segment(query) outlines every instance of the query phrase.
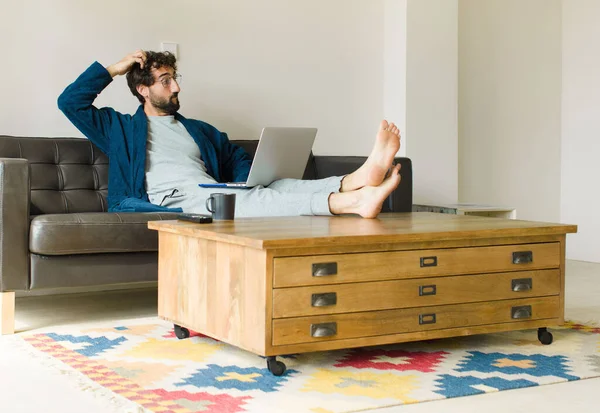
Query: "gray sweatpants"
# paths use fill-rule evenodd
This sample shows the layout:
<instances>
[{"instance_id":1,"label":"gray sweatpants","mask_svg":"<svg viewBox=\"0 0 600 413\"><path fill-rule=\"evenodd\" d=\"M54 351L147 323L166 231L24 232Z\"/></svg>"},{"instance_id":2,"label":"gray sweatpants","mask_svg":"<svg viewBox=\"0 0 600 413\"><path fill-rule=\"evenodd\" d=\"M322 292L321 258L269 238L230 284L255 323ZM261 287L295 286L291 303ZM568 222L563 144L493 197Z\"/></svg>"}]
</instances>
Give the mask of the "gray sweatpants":
<instances>
[{"instance_id":1,"label":"gray sweatpants","mask_svg":"<svg viewBox=\"0 0 600 413\"><path fill-rule=\"evenodd\" d=\"M329 208L329 194L339 192L343 177L330 177L318 180L307 180L285 179L275 181L267 187L259 186L250 189L230 188L202 188L196 185L190 186L183 186L163 196L159 199L150 201L168 207L180 207L185 212L191 213L210 214L207 210L205 204L210 195L214 193L236 193L235 217L262 217L285 216L314 215L332 215Z\"/></svg>"}]
</instances>

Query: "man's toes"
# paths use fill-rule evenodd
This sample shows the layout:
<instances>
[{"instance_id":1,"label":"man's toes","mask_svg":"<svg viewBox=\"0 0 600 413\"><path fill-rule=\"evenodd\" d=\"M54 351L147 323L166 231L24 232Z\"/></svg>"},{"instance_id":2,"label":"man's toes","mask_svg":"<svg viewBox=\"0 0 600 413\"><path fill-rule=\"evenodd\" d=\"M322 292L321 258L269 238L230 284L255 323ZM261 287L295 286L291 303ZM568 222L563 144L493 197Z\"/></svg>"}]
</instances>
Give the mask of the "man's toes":
<instances>
[{"instance_id":1,"label":"man's toes","mask_svg":"<svg viewBox=\"0 0 600 413\"><path fill-rule=\"evenodd\" d=\"M380 124L379 131L384 130L388 128L389 126L388 122L386 120L382 120Z\"/></svg>"},{"instance_id":2,"label":"man's toes","mask_svg":"<svg viewBox=\"0 0 600 413\"><path fill-rule=\"evenodd\" d=\"M397 175L399 175L400 168L401 166L400 164L396 164L391 171L389 178L393 178Z\"/></svg>"}]
</instances>

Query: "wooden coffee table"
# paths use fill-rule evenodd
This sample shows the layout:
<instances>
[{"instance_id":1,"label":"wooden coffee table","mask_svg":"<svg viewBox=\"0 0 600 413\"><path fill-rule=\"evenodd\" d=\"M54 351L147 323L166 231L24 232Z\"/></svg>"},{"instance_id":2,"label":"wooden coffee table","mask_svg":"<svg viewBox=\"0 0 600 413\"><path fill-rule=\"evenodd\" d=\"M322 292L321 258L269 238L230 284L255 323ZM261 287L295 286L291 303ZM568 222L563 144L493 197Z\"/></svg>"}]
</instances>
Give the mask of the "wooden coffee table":
<instances>
[{"instance_id":1,"label":"wooden coffee table","mask_svg":"<svg viewBox=\"0 0 600 413\"><path fill-rule=\"evenodd\" d=\"M295 353L337 349L522 329L538 328L538 339L546 345L553 341L546 327L564 323L565 251L566 234L576 232L577 226L493 218L429 213L380 214L378 220L350 217L297 217L240 219L203 224L175 221L152 221L147 226L159 231L158 313L161 318L173 322L178 338L188 337L190 329L265 357L269 370L278 376L287 368L274 356Z\"/></svg>"}]
</instances>

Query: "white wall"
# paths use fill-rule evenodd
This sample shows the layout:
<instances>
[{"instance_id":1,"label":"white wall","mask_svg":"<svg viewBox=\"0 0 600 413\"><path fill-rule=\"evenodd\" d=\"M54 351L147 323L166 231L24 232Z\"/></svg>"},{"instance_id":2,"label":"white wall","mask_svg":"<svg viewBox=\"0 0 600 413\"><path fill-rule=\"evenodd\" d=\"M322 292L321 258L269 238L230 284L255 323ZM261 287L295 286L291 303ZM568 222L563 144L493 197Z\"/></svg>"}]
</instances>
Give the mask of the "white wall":
<instances>
[{"instance_id":1,"label":"white wall","mask_svg":"<svg viewBox=\"0 0 600 413\"><path fill-rule=\"evenodd\" d=\"M235 139L257 138L263 125L317 126L319 131L314 151L319 154L366 155L370 152L378 124L383 115L384 37L383 17L384 0L313 0L291 1L269 0L173 0L168 2L153 0L107 0L103 1L57 0L1 0L0 29L6 59L0 64L3 103L0 112L0 134L55 136L82 136L56 108L56 98L71 81L95 60L106 66L119 60L128 53L138 48L158 50L162 41L179 42L179 70L184 76L181 95L182 114L212 123ZM133 112L138 102L128 91L124 78L119 78L98 98L97 105L110 105L123 112Z\"/></svg>"},{"instance_id":2,"label":"white wall","mask_svg":"<svg viewBox=\"0 0 600 413\"><path fill-rule=\"evenodd\" d=\"M407 12L406 103L406 154L413 160L414 203L440 202L445 203L455 203L458 199L458 120L457 116L458 94L457 80L458 76L458 0L409 0Z\"/></svg>"},{"instance_id":3,"label":"white wall","mask_svg":"<svg viewBox=\"0 0 600 413\"><path fill-rule=\"evenodd\" d=\"M5 59L0 64L0 133L18 135L81 136L55 106L60 91L96 59L107 66L137 48L158 50L161 41L179 42L180 71L184 76L181 97L183 115L207 120L236 139L253 139L265 125L315 125L320 129L314 151L319 154L368 155L376 128L382 115L399 124L403 132L402 153L413 159L416 202L473 202L514 205L520 218L579 224L579 234L569 236L568 258L596 261L600 221L593 216L600 192L593 190L599 171L600 101L600 56L596 46L600 37L600 3L596 0L300 0L289 1L271 0L176 0L166 3L155 0L84 2L73 0L2 0L0 31ZM138 102L128 91L124 78L118 78L97 100L98 105L109 105L124 112L134 112ZM561 80L563 85L561 129Z\"/></svg>"},{"instance_id":4,"label":"white wall","mask_svg":"<svg viewBox=\"0 0 600 413\"><path fill-rule=\"evenodd\" d=\"M563 63L562 83L563 87L562 118L561 221L578 225L578 234L568 235L567 256L573 259L600 262L600 218L598 218L598 206L600 206L600 161L600 48L600 2L596 0L564 0L563 5Z\"/></svg>"},{"instance_id":5,"label":"white wall","mask_svg":"<svg viewBox=\"0 0 600 413\"><path fill-rule=\"evenodd\" d=\"M407 6L408 0L384 0L384 79L383 83L384 109L384 118L394 122L399 128L401 132L401 146L398 156L406 156L406 75L407 53Z\"/></svg>"},{"instance_id":6,"label":"white wall","mask_svg":"<svg viewBox=\"0 0 600 413\"><path fill-rule=\"evenodd\" d=\"M554 222L560 221L561 162L561 0L459 0L459 197L461 201L505 205L516 207L518 218Z\"/></svg>"}]
</instances>

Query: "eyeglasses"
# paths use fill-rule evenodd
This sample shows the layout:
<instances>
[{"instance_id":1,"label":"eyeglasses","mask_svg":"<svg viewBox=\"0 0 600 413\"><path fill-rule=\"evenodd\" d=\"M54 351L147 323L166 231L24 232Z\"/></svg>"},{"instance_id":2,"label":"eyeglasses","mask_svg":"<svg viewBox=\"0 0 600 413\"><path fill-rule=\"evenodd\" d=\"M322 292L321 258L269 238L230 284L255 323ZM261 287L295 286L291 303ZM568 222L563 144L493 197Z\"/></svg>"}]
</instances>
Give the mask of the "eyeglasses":
<instances>
[{"instance_id":1,"label":"eyeglasses","mask_svg":"<svg viewBox=\"0 0 600 413\"><path fill-rule=\"evenodd\" d=\"M171 84L172 80L174 80L179 84L181 84L182 76L181 74L176 74L173 76L166 76L160 79L159 81L162 85L165 88L169 88Z\"/></svg>"}]
</instances>

